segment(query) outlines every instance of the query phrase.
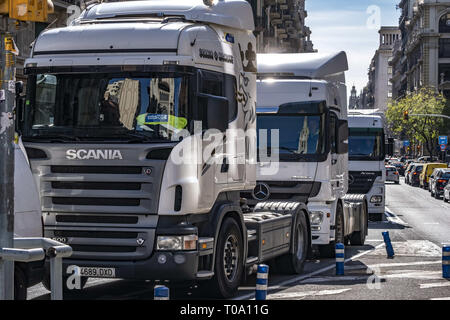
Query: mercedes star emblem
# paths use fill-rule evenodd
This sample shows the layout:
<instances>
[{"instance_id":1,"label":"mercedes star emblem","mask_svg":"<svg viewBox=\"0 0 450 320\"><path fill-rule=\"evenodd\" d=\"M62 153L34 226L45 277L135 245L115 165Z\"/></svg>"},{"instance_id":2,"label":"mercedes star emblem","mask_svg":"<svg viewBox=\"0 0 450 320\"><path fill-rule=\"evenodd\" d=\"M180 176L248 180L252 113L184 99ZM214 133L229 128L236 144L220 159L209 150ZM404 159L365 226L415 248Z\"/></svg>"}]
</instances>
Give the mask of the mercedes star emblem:
<instances>
[{"instance_id":1,"label":"mercedes star emblem","mask_svg":"<svg viewBox=\"0 0 450 320\"><path fill-rule=\"evenodd\" d=\"M264 201L270 198L270 192L269 187L267 184L263 183L259 183L254 189L252 192L252 194L253 198L260 201Z\"/></svg>"},{"instance_id":2,"label":"mercedes star emblem","mask_svg":"<svg viewBox=\"0 0 450 320\"><path fill-rule=\"evenodd\" d=\"M350 185L354 183L355 179L352 175L349 175L348 185L349 184Z\"/></svg>"}]
</instances>

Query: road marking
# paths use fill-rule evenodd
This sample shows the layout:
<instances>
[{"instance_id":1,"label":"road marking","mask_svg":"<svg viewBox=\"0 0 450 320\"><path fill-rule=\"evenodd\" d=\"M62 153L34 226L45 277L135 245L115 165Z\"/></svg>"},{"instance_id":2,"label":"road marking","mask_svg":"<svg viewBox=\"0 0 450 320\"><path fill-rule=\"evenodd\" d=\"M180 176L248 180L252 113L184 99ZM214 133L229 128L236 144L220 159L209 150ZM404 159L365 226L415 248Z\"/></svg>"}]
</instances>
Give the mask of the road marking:
<instances>
[{"instance_id":1,"label":"road marking","mask_svg":"<svg viewBox=\"0 0 450 320\"><path fill-rule=\"evenodd\" d=\"M300 284L311 284L324 282L345 281L354 281L367 280L367 278L371 276L368 274L364 276L327 276L323 277L313 278L306 279L300 282ZM348 270L348 268L345 269Z\"/></svg>"},{"instance_id":2,"label":"road marking","mask_svg":"<svg viewBox=\"0 0 450 320\"><path fill-rule=\"evenodd\" d=\"M305 279L325 272L335 268L335 262L333 264L308 274L295 277L282 282L277 285L268 287L268 291L283 289L283 287L296 282L299 282ZM348 262L361 257L385 245L382 243L371 249L363 252L345 260L344 263ZM234 298L231 300L246 300L250 299L254 297L254 293L250 293L245 295Z\"/></svg>"},{"instance_id":3,"label":"road marking","mask_svg":"<svg viewBox=\"0 0 450 320\"><path fill-rule=\"evenodd\" d=\"M442 251L441 247L427 240L407 240L405 241L392 241L393 248L394 248L395 256L426 257L442 257ZM384 247L382 249L378 249L371 254L375 256L385 256L386 254Z\"/></svg>"},{"instance_id":4,"label":"road marking","mask_svg":"<svg viewBox=\"0 0 450 320\"><path fill-rule=\"evenodd\" d=\"M367 268L373 268L392 267L406 266L419 265L425 265L436 264L440 264L443 262L440 260L438 261L433 261L419 262L401 263L390 263L376 264L367 266Z\"/></svg>"},{"instance_id":5,"label":"road marking","mask_svg":"<svg viewBox=\"0 0 450 320\"><path fill-rule=\"evenodd\" d=\"M437 280L442 279L442 271L420 271L402 270L398 270L399 273L389 274L385 274L381 276L381 278L388 279L400 279L404 278L417 279L435 279ZM404 273L406 272L404 271L412 271L410 272Z\"/></svg>"},{"instance_id":6,"label":"road marking","mask_svg":"<svg viewBox=\"0 0 450 320\"><path fill-rule=\"evenodd\" d=\"M386 212L385 210L386 216L388 221L393 223L405 226L408 226L408 223L405 222L401 219L390 209L386 206Z\"/></svg>"},{"instance_id":7,"label":"road marking","mask_svg":"<svg viewBox=\"0 0 450 320\"><path fill-rule=\"evenodd\" d=\"M450 300L450 297L444 297L440 298L433 298L429 300Z\"/></svg>"},{"instance_id":8,"label":"road marking","mask_svg":"<svg viewBox=\"0 0 450 320\"><path fill-rule=\"evenodd\" d=\"M447 282L443 283L434 283L420 284L420 288L423 289L434 288L441 287L445 287L450 286L450 282Z\"/></svg>"},{"instance_id":9,"label":"road marking","mask_svg":"<svg viewBox=\"0 0 450 320\"><path fill-rule=\"evenodd\" d=\"M348 291L352 289L350 288L344 288L346 289L330 290L313 291L299 292L291 292L283 293L271 294L267 296L268 301L269 300L274 299L287 299L300 298L308 296L318 296L331 295L340 294Z\"/></svg>"}]
</instances>

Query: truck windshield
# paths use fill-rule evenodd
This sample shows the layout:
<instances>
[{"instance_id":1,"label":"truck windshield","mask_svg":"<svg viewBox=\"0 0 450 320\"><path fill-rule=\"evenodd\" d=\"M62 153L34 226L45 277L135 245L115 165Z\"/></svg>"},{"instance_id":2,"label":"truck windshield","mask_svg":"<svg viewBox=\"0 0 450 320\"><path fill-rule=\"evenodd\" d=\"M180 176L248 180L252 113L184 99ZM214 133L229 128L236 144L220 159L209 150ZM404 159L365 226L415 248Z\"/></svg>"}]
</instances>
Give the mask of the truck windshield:
<instances>
[{"instance_id":1,"label":"truck windshield","mask_svg":"<svg viewBox=\"0 0 450 320\"><path fill-rule=\"evenodd\" d=\"M109 73L38 74L30 78L31 85L27 104L32 104L27 118L23 137L31 138L35 137L44 138L49 136L56 137L89 138L127 138L131 136L138 139L155 140L170 140L174 134L188 126L188 78L184 76L154 75L156 76L122 72L117 74Z\"/></svg>"},{"instance_id":2,"label":"truck windshield","mask_svg":"<svg viewBox=\"0 0 450 320\"><path fill-rule=\"evenodd\" d=\"M279 130L279 155L281 160L293 159L300 158L304 156L318 155L324 153L325 146L324 139L324 115L316 114L317 115L279 114L258 114L257 120L258 140L258 149L265 149L265 146L260 145L260 135L267 133L267 152L271 152L273 130Z\"/></svg>"},{"instance_id":3,"label":"truck windshield","mask_svg":"<svg viewBox=\"0 0 450 320\"><path fill-rule=\"evenodd\" d=\"M384 160L384 134L382 129L356 128L349 128L349 160L372 161L380 161Z\"/></svg>"}]
</instances>

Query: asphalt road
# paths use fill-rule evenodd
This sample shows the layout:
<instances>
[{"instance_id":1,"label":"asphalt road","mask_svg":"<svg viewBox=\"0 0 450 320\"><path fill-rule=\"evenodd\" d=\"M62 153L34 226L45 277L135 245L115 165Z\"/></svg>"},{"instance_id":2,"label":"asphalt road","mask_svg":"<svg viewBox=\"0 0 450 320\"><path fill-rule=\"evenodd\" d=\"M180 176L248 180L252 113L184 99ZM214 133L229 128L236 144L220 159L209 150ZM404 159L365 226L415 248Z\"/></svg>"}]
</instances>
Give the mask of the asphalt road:
<instances>
[{"instance_id":1,"label":"asphalt road","mask_svg":"<svg viewBox=\"0 0 450 320\"><path fill-rule=\"evenodd\" d=\"M387 184L386 221L369 223L369 234L365 246L346 248L345 276L335 276L335 260L318 258L307 262L304 274L295 276L285 276L270 274L269 281L268 299L277 300L298 300L302 299L323 300L349 299L354 300L368 300L441 299L450 300L450 281L442 279L441 247L443 243L450 243L450 204L432 198L428 191L405 185L402 180L400 185ZM153 299L153 283L103 279L90 279L85 289L67 294L64 299L97 299L108 300ZM170 287L171 299L187 299L198 300L207 298L194 287ZM240 288L236 300L254 299L255 276L251 276ZM381 232L388 230L396 253L394 259L387 259ZM49 299L49 293L40 284L29 289L29 299L44 300Z\"/></svg>"}]
</instances>

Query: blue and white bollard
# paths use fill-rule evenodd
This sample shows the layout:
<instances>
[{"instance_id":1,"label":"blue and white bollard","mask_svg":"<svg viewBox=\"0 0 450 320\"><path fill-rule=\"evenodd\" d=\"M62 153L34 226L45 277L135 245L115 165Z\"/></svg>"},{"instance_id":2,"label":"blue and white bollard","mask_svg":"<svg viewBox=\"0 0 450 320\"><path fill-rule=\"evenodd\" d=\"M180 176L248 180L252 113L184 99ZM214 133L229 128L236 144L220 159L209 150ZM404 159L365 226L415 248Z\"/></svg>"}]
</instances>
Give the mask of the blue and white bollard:
<instances>
[{"instance_id":1,"label":"blue and white bollard","mask_svg":"<svg viewBox=\"0 0 450 320\"><path fill-rule=\"evenodd\" d=\"M388 231L384 231L386 232L382 232L383 237L386 247L387 257L390 258L394 258L394 250L392 245L391 242Z\"/></svg>"},{"instance_id":2,"label":"blue and white bollard","mask_svg":"<svg viewBox=\"0 0 450 320\"><path fill-rule=\"evenodd\" d=\"M268 279L269 266L261 264L262 265L258 265L257 273L256 288L255 296L255 300L266 300L267 295Z\"/></svg>"},{"instance_id":3,"label":"blue and white bollard","mask_svg":"<svg viewBox=\"0 0 450 320\"><path fill-rule=\"evenodd\" d=\"M345 252L345 248L344 244L341 243L337 243L335 247L336 267L336 275L344 275Z\"/></svg>"},{"instance_id":4,"label":"blue and white bollard","mask_svg":"<svg viewBox=\"0 0 450 320\"><path fill-rule=\"evenodd\" d=\"M443 278L450 279L450 245L444 245L442 249L442 262Z\"/></svg>"},{"instance_id":5,"label":"blue and white bollard","mask_svg":"<svg viewBox=\"0 0 450 320\"><path fill-rule=\"evenodd\" d=\"M154 291L154 300L169 300L169 288L165 286L161 285L157 286L155 286Z\"/></svg>"}]
</instances>

